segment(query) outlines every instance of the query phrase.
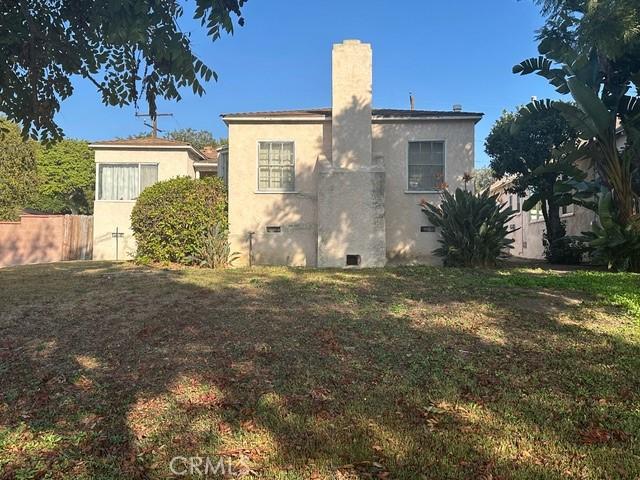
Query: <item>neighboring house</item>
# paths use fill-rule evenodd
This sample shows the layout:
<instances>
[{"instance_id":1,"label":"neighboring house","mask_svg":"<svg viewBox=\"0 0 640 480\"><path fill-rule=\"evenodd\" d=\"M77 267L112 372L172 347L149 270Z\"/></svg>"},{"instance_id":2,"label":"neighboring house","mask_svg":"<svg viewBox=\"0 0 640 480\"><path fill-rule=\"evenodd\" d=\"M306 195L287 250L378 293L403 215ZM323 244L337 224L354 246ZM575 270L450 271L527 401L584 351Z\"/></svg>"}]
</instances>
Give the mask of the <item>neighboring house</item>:
<instances>
[{"instance_id":1,"label":"neighboring house","mask_svg":"<svg viewBox=\"0 0 640 480\"><path fill-rule=\"evenodd\" d=\"M93 258L98 260L129 259L135 254L135 241L131 230L130 217L132 209L139 194L146 187L158 181L180 176L204 176L216 170L214 161L186 143L151 137L147 138L95 142L89 146L95 151L96 173L96 195L94 207L94 225Z\"/></svg>"},{"instance_id":2,"label":"neighboring house","mask_svg":"<svg viewBox=\"0 0 640 480\"><path fill-rule=\"evenodd\" d=\"M462 185L461 176L474 168L474 129L483 114L464 112L458 107L451 111L432 111L372 109L372 47L354 39L333 46L332 108L302 110L224 114L222 118L229 128L228 165L229 213L231 250L242 254L236 265L252 263L328 267L360 266L369 267L384 266L388 261L407 262L434 262L432 252L437 246L438 235L418 206L422 199L438 203L440 187L446 183L451 189Z\"/></svg>"},{"instance_id":3,"label":"neighboring house","mask_svg":"<svg viewBox=\"0 0 640 480\"><path fill-rule=\"evenodd\" d=\"M499 202L507 205L517 212L516 216L509 223L510 230L517 230L508 236L514 239L513 247L509 252L512 256L530 259L544 259L543 236L546 230L542 211L539 205L527 212L521 208L526 198L507 192L512 183L512 179L506 178L491 185L490 190L492 194L499 193ZM596 219L596 215L592 211L576 205L570 205L561 208L561 220L565 224L567 235L579 235L583 232L591 230L592 222Z\"/></svg>"},{"instance_id":4,"label":"neighboring house","mask_svg":"<svg viewBox=\"0 0 640 480\"><path fill-rule=\"evenodd\" d=\"M505 178L495 182L489 187L492 194L499 193L499 201L508 205L518 212L510 224L511 230L518 229L509 236L515 240L513 247L509 253L516 257L531 259L545 259L544 252L543 240L546 229L542 211L539 205L528 212L522 211L522 205L527 197L521 197L507 192L512 183L512 178ZM561 208L561 219L565 225L567 235L580 235L584 232L591 231L593 224L597 219L596 213L579 205L570 205ZM579 167L590 174L590 179L593 179L594 169L590 161L585 159L581 162ZM622 129L618 127L617 134L617 145L619 149L623 148L626 142L626 137Z\"/></svg>"}]
</instances>

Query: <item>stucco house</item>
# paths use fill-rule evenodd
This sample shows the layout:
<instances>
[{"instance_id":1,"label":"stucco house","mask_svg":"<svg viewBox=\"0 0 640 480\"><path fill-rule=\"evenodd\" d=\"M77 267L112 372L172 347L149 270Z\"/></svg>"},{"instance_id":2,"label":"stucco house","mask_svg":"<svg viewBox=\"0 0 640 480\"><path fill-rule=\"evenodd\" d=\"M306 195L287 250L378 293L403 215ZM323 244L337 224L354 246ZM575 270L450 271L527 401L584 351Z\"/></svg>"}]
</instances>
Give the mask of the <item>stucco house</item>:
<instances>
[{"instance_id":1,"label":"stucco house","mask_svg":"<svg viewBox=\"0 0 640 480\"><path fill-rule=\"evenodd\" d=\"M147 138L114 140L91 143L90 147L95 151L96 175L96 195L94 205L93 258L98 260L131 259L135 253L136 246L130 222L131 211L140 192L145 188L158 181L180 176L188 176L193 178L210 174L216 174L219 152L214 156L208 156L194 148L190 144L159 138Z\"/></svg>"},{"instance_id":2,"label":"stucco house","mask_svg":"<svg viewBox=\"0 0 640 480\"><path fill-rule=\"evenodd\" d=\"M420 200L439 201L439 188L444 184L454 189L462 184L461 176L474 168L474 129L483 114L462 111L458 105L450 111L372 109L372 50L370 45L356 40L347 40L333 46L332 69L332 108L223 114L222 118L229 130L228 175L230 238L232 250L242 254L236 265L259 264L330 267L378 267L390 262L433 262L432 250L437 247L438 235L418 206Z\"/></svg>"},{"instance_id":3,"label":"stucco house","mask_svg":"<svg viewBox=\"0 0 640 480\"><path fill-rule=\"evenodd\" d=\"M506 204L517 212L509 226L510 233L508 237L515 240L509 252L511 256L529 259L544 259L543 236L546 230L543 214L540 205L527 212L521 208L526 198L507 192L513 180L507 178L493 183L490 188L491 193L499 195L498 199L500 203ZM596 221L597 216L593 211L577 205L569 205L561 208L560 214L561 220L565 225L567 235L573 236L592 230L592 222Z\"/></svg>"},{"instance_id":4,"label":"stucco house","mask_svg":"<svg viewBox=\"0 0 640 480\"><path fill-rule=\"evenodd\" d=\"M508 192L513 180L507 177L493 183L489 188L492 194L498 194L499 201L508 205L517 212L510 225L510 230L517 230L510 234L510 238L514 239L513 247L509 252L512 256L529 259L545 259L544 252L543 239L546 228L541 208L537 206L526 213L522 208L525 198ZM598 217L595 212L577 205L569 205L561 208L561 220L565 225L567 236L579 236L584 232L591 231ZM578 163L578 167L587 173L591 181L595 175L595 170L590 159L584 159ZM620 126L615 134L618 149L624 148L627 138Z\"/></svg>"}]
</instances>

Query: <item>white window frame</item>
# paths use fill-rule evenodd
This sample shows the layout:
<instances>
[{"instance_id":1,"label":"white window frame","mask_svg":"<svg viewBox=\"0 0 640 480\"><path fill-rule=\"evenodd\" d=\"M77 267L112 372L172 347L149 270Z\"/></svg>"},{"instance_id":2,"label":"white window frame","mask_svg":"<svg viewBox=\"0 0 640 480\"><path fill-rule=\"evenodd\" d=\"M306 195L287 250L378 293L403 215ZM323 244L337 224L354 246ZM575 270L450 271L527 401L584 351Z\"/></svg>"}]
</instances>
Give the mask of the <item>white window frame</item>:
<instances>
[{"instance_id":1,"label":"white window frame","mask_svg":"<svg viewBox=\"0 0 640 480\"><path fill-rule=\"evenodd\" d=\"M529 222L530 224L544 222L544 216L542 210L541 202L538 202L535 206L540 205L540 209L535 209L535 207L528 212L529 216ZM535 219L532 214L534 210L539 213L537 213Z\"/></svg>"},{"instance_id":2,"label":"white window frame","mask_svg":"<svg viewBox=\"0 0 640 480\"><path fill-rule=\"evenodd\" d=\"M138 189L140 189L141 183L141 165L155 165L158 170L158 182L159 180L159 162L97 162L96 165L95 176L96 180L94 196L94 200L97 202L107 202L130 203L135 203L141 192L139 190L136 197L130 200L123 200L115 199L111 200L107 199L99 199L101 177L100 179L100 166L137 166L138 174Z\"/></svg>"},{"instance_id":3,"label":"white window frame","mask_svg":"<svg viewBox=\"0 0 640 480\"><path fill-rule=\"evenodd\" d=\"M560 215L562 218L567 217L573 216L575 212L575 204L570 204L559 208L561 209L560 210ZM565 207L567 210L564 214L562 211Z\"/></svg>"},{"instance_id":4,"label":"white window frame","mask_svg":"<svg viewBox=\"0 0 640 480\"><path fill-rule=\"evenodd\" d=\"M256 171L255 192L257 194L290 194L297 193L296 187L297 183L296 178L297 172L296 142L292 139L258 139L256 143L256 166L255 173ZM293 190L281 189L261 189L260 186L259 171L260 167L259 163L260 147L260 143L291 143L293 146Z\"/></svg>"},{"instance_id":5,"label":"white window frame","mask_svg":"<svg viewBox=\"0 0 640 480\"><path fill-rule=\"evenodd\" d=\"M433 189L435 190L409 190L409 147L410 143L425 142L437 142L443 144L443 182L446 183L447 173L447 143L446 139L434 139L432 138L428 139L412 138L406 141L405 163L404 194L430 194L441 193L441 190Z\"/></svg>"}]
</instances>

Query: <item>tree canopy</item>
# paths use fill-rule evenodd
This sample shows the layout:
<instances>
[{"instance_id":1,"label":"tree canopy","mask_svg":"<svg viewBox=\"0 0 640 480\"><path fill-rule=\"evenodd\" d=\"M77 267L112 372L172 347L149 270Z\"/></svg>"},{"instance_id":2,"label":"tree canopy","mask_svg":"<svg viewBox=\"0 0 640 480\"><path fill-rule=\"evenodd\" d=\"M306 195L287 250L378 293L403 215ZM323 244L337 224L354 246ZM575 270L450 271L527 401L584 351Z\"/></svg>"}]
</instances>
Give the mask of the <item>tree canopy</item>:
<instances>
[{"instance_id":1,"label":"tree canopy","mask_svg":"<svg viewBox=\"0 0 640 480\"><path fill-rule=\"evenodd\" d=\"M15 123L0 119L0 220L17 220L22 210L33 197L37 187L37 180L35 150L35 141L25 141L20 134L20 130Z\"/></svg>"},{"instance_id":2,"label":"tree canopy","mask_svg":"<svg viewBox=\"0 0 640 480\"><path fill-rule=\"evenodd\" d=\"M54 213L91 214L93 209L95 182L95 173L94 152L89 149L88 142L81 140L63 140L58 143L38 145L36 149L37 171L39 179L38 194L29 206L37 210Z\"/></svg>"},{"instance_id":3,"label":"tree canopy","mask_svg":"<svg viewBox=\"0 0 640 480\"><path fill-rule=\"evenodd\" d=\"M152 2L141 0L118 1L72 0L23 0L2 2L2 31L0 39L0 109L9 119L22 124L24 135L38 136L43 139L61 138L63 133L55 118L61 102L73 94L72 76L81 76L94 84L106 105L119 106L136 104L144 97L151 115L155 115L157 98L180 100L182 87L188 87L197 95L204 94L203 82L217 78L216 73L193 53L189 32L182 31L178 22L184 15L184 9L193 7L194 17L206 29L208 37L215 41L224 32L233 33L235 24L244 25L241 9L248 0L194 0L190 2L167 0Z\"/></svg>"},{"instance_id":4,"label":"tree canopy","mask_svg":"<svg viewBox=\"0 0 640 480\"><path fill-rule=\"evenodd\" d=\"M199 149L209 146L217 147L227 143L227 139L225 138L216 139L210 131L204 130L197 130L190 128L175 130L166 133L166 138L172 140L190 143L194 148Z\"/></svg>"},{"instance_id":5,"label":"tree canopy","mask_svg":"<svg viewBox=\"0 0 640 480\"><path fill-rule=\"evenodd\" d=\"M594 225L593 232L586 236L594 258L603 259L611 268L640 270L640 182L638 178L640 170L640 56L640 0L538 0L547 18L543 27L538 34L540 56L524 60L512 68L514 73L525 75L534 73L545 78L562 94L570 94L573 102L545 100L532 102L519 111L521 119L548 110L558 110L581 137L566 153L570 158L591 158L598 174L596 182L586 182L584 176L579 174L568 180L562 187L562 195L572 194L576 198L580 197L581 204L597 211L600 225ZM620 123L626 137L626 144L619 149L618 136Z\"/></svg>"},{"instance_id":6,"label":"tree canopy","mask_svg":"<svg viewBox=\"0 0 640 480\"><path fill-rule=\"evenodd\" d=\"M576 143L576 133L558 110L549 109L522 116L517 113L505 112L495 123L485 142L485 149L490 158L490 165L496 177L500 179L507 176L513 179L508 190L521 196L530 196L523 204L523 210L530 210L539 204L545 221L547 248L546 253L547 259L555 263L561 263L568 260L568 252L572 258L573 253L566 251L565 230L560 217L560 202L555 192L556 186L563 176L575 172L574 162L564 152L564 147Z\"/></svg>"}]
</instances>

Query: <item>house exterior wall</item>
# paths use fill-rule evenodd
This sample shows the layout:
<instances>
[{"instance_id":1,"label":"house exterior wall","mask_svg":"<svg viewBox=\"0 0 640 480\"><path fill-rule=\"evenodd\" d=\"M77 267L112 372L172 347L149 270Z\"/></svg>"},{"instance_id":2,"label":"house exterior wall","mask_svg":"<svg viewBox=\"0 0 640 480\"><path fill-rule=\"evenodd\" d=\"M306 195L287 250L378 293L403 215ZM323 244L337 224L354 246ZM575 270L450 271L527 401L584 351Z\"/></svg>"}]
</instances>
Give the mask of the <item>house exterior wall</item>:
<instances>
[{"instance_id":1,"label":"house exterior wall","mask_svg":"<svg viewBox=\"0 0 640 480\"><path fill-rule=\"evenodd\" d=\"M544 220L532 218L531 213L523 211L521 206L525 199L521 197L518 212L509 224L511 230L517 230L509 236L514 240L513 247L509 252L512 256L529 259L544 259L544 251L543 240L546 229ZM561 219L565 224L567 236L578 235L586 231L591 231L593 222L596 218L595 212L573 204L569 213L561 215ZM499 202L511 204L513 209L517 210L517 202L514 194L509 194L503 191L500 195Z\"/></svg>"},{"instance_id":2,"label":"house exterior wall","mask_svg":"<svg viewBox=\"0 0 640 480\"><path fill-rule=\"evenodd\" d=\"M94 226L93 259L100 260L116 260L116 241L111 234L117 230L125 235L118 240L118 247L117 258L121 260L131 259L135 255L136 245L131 228L130 215L136 200L127 201L97 200L98 188L96 188L96 199L94 203ZM180 176L195 177L195 172L193 166L194 158L188 150L159 149L147 148L148 149L97 148L95 154L96 172L100 164L129 163L137 163L158 164L158 181Z\"/></svg>"},{"instance_id":3,"label":"house exterior wall","mask_svg":"<svg viewBox=\"0 0 640 480\"><path fill-rule=\"evenodd\" d=\"M272 264L298 266L315 266L317 262L317 208L318 158L330 155L331 149L330 122L245 124L229 124L229 156L228 167L229 199L229 218L231 251L239 252L242 256L233 264L237 266L249 264L249 233L254 232L252 239L253 260L258 264ZM290 193L268 192L258 192L257 161L259 141L295 141L295 191ZM267 233L266 226L281 226L281 233Z\"/></svg>"},{"instance_id":4,"label":"house exterior wall","mask_svg":"<svg viewBox=\"0 0 640 480\"><path fill-rule=\"evenodd\" d=\"M426 140L445 141L445 182L451 190L462 186L461 175L474 169L474 128L475 124L473 120L439 120L419 122L412 121L402 122L381 122L373 124L373 154L383 156L386 176L385 191L386 244L387 257L390 261L404 263L411 262L428 263L441 262L432 255L432 251L439 246L437 241L439 237L438 232L420 232L420 227L430 225L418 205L422 199L435 203L439 202L439 193L408 192L408 141Z\"/></svg>"},{"instance_id":5,"label":"house exterior wall","mask_svg":"<svg viewBox=\"0 0 640 480\"><path fill-rule=\"evenodd\" d=\"M318 266L318 187L323 164L330 164L332 150L331 121L298 123L246 122L229 124L229 216L231 249L242 254L234 266L249 265L249 232L255 232L252 238L253 261L257 264L308 266ZM461 175L472 170L474 161L474 120L429 120L399 122L373 122L372 157L382 163L384 172L384 229L386 233L386 256L389 261L401 263L435 263L441 261L431 254L438 245L438 232L420 232L420 227L429 224L418 205L422 198L432 202L439 201L439 193L407 193L407 170L408 142L412 140L445 140L445 180L451 189L462 186ZM257 155L258 141L290 140L295 142L296 179L294 193L270 193L257 192ZM328 198L335 200L335 205L325 202L324 209L346 229L361 229L346 217L346 211L340 205L349 205L351 211L358 212L360 203L372 200L363 194L359 179L352 175L356 171L350 171L346 191L328 193ZM340 266L344 266L343 257L350 251L348 239L338 231L333 237L327 239L328 249L341 259ZM266 233L266 226L281 226L281 233Z\"/></svg>"}]
</instances>

